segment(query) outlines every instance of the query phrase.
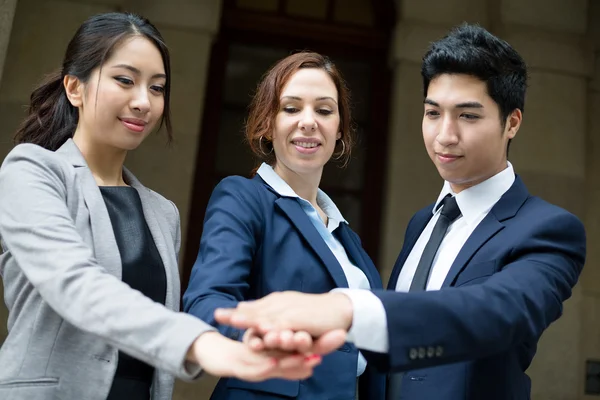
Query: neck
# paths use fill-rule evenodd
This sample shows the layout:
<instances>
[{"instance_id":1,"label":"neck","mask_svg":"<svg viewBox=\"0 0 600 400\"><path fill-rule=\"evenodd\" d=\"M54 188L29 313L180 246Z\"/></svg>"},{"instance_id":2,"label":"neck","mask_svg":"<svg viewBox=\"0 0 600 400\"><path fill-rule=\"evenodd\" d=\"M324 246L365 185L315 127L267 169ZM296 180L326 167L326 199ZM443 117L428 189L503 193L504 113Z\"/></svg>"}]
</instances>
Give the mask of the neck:
<instances>
[{"instance_id":1,"label":"neck","mask_svg":"<svg viewBox=\"0 0 600 400\"><path fill-rule=\"evenodd\" d=\"M127 151L118 149L108 145L100 144L86 140L85 136L80 134L76 131L74 135L73 140L81 152L86 161L91 172L95 179L98 186L127 186L123 179L123 173L122 171Z\"/></svg>"},{"instance_id":2,"label":"neck","mask_svg":"<svg viewBox=\"0 0 600 400\"><path fill-rule=\"evenodd\" d=\"M454 183L450 182L450 186L453 192L457 194L465 190L475 186L491 178L508 168L508 164L506 159L504 159L495 170L491 173L477 178L470 181L459 183Z\"/></svg>"},{"instance_id":3,"label":"neck","mask_svg":"<svg viewBox=\"0 0 600 400\"><path fill-rule=\"evenodd\" d=\"M299 174L289 169L280 163L276 163L274 170L294 191L297 194L304 199L308 201L317 209L317 203L316 201L318 189L322 173L322 168L317 172L313 174Z\"/></svg>"}]
</instances>

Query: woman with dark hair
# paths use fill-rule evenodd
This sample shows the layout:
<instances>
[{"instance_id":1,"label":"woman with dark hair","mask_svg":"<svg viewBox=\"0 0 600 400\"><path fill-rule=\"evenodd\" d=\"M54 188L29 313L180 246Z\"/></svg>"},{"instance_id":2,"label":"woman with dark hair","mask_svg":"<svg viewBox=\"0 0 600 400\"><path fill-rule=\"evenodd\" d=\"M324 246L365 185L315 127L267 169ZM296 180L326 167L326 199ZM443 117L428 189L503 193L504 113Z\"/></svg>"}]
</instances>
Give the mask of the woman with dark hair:
<instances>
[{"instance_id":1,"label":"woman with dark hair","mask_svg":"<svg viewBox=\"0 0 600 400\"><path fill-rule=\"evenodd\" d=\"M213 315L216 308L234 308L241 301L257 299L277 291L295 290L310 293L323 293L339 287L364 288L381 288L382 284L376 269L362 247L359 238L350 228L335 204L319 187L324 166L333 159L343 164L348 162L354 141L351 123L349 92L339 72L330 60L318 53L300 52L279 61L263 78L252 101L246 126L246 139L254 153L262 162L252 180L237 176L225 178L215 189L207 208L198 258L193 268L190 282L183 299L184 310L216 326L222 334L235 339L239 338L251 346L259 339L251 330L244 332L216 323ZM221 379L211 399L224 400L297 398L302 399L356 399L383 400L386 379L369 367L357 348L345 343L338 351L324 357L322 363L310 379L289 381L274 379L259 383L251 383L236 379ZM306 334L287 332L285 349L297 335Z\"/></svg>"},{"instance_id":2,"label":"woman with dark hair","mask_svg":"<svg viewBox=\"0 0 600 400\"><path fill-rule=\"evenodd\" d=\"M8 336L0 350L0 398L18 400L75 399L104 400L171 399L174 375L184 379L195 379L203 369L211 374L257 380L268 376L307 377L320 359L292 356L281 359L289 361L285 368L268 354L254 352L241 343L228 339L200 320L179 311L180 287L177 260L180 244L179 212L173 203L142 185L123 165L127 152L136 149L157 126L164 124L170 140L173 134L169 117L170 77L169 53L159 32L149 21L133 14L111 13L91 17L78 30L68 46L61 70L32 92L28 116L16 134L17 145L6 158L0 170L0 268L8 311Z\"/></svg>"}]
</instances>

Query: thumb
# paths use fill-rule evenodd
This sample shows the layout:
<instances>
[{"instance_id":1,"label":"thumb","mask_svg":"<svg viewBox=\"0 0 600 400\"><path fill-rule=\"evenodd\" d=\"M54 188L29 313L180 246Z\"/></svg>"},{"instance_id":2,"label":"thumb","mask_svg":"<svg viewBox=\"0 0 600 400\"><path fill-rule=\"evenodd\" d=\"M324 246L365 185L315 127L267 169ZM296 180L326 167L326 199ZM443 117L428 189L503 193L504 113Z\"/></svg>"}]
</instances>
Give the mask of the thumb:
<instances>
[{"instance_id":1,"label":"thumb","mask_svg":"<svg viewBox=\"0 0 600 400\"><path fill-rule=\"evenodd\" d=\"M337 330L329 331L320 336L314 343L313 350L314 353L324 355L333 352L344 344L346 340L346 331L342 329Z\"/></svg>"}]
</instances>

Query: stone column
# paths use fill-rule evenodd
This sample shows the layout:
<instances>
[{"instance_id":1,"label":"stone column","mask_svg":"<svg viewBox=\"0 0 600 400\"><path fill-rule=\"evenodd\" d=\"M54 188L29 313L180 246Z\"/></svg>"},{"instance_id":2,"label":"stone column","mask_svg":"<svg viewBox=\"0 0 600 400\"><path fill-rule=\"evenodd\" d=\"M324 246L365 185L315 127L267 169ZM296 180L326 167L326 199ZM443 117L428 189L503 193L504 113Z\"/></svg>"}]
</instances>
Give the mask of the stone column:
<instances>
[{"instance_id":1,"label":"stone column","mask_svg":"<svg viewBox=\"0 0 600 400\"><path fill-rule=\"evenodd\" d=\"M600 27L597 23L600 19L600 2L592 0L589 3L588 20L589 38L595 50L594 72L589 84L587 105L588 109L586 147L586 173L585 222L587 233L587 262L581 279L582 295L582 317L580 351L581 349L580 368L581 373L580 382L580 398L587 400L597 399L597 396L590 395L584 396L585 368L587 360L600 360L600 248L597 244L600 240L600 210L598 206L600 202L600 122L597 117L600 113Z\"/></svg>"},{"instance_id":2,"label":"stone column","mask_svg":"<svg viewBox=\"0 0 600 400\"><path fill-rule=\"evenodd\" d=\"M3 68L4 64L11 32L13 19L16 7L17 1L15 0L0 0L0 81L1 83Z\"/></svg>"},{"instance_id":3,"label":"stone column","mask_svg":"<svg viewBox=\"0 0 600 400\"><path fill-rule=\"evenodd\" d=\"M587 17L587 0L524 1L516 0L504 0L501 5L498 33L518 50L528 63L531 78L525 109L523 125L511 148L510 159L532 193L573 213L585 221L585 200L587 116L587 80L590 76L592 63L592 52L586 41ZM581 313L583 278L574 289L572 297L565 304L563 316L544 333L540 341L537 354L528 372L532 380L532 398L542 400L566 400L580 398L583 371L578 352L584 318Z\"/></svg>"},{"instance_id":4,"label":"stone column","mask_svg":"<svg viewBox=\"0 0 600 400\"><path fill-rule=\"evenodd\" d=\"M12 24L17 1L15 0L0 0L0 84L1 86L2 77L7 50L11 34ZM0 346L1 346L7 334L7 330L6 321L8 316L7 311L3 303L0 303ZM0 299L4 299L3 287L4 286L0 285ZM0 155L2 152L2 143L4 142L4 138L0 138Z\"/></svg>"}]
</instances>

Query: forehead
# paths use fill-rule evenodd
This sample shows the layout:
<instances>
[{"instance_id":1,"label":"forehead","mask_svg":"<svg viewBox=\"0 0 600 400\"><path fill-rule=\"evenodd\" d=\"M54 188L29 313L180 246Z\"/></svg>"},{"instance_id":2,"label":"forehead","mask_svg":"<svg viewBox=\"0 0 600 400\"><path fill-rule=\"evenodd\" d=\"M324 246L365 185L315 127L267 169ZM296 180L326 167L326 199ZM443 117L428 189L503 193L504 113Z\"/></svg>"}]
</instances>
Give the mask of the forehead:
<instances>
[{"instance_id":1,"label":"forehead","mask_svg":"<svg viewBox=\"0 0 600 400\"><path fill-rule=\"evenodd\" d=\"M133 36L126 39L115 47L110 57L105 63L111 65L124 64L133 66L143 72L147 72L153 74L160 73L165 74L163 58L159 50L153 42L142 36Z\"/></svg>"},{"instance_id":2,"label":"forehead","mask_svg":"<svg viewBox=\"0 0 600 400\"><path fill-rule=\"evenodd\" d=\"M478 102L486 106L495 104L488 93L486 83L478 78L470 75L462 74L441 74L430 81L427 91L427 98L434 101L442 106L446 105L450 106L455 104L467 102Z\"/></svg>"},{"instance_id":3,"label":"forehead","mask_svg":"<svg viewBox=\"0 0 600 400\"><path fill-rule=\"evenodd\" d=\"M322 97L327 96L337 98L337 90L331 77L324 70L316 68L304 68L297 71L292 75L282 89L281 96L295 96L302 97L301 95L307 96Z\"/></svg>"}]
</instances>

